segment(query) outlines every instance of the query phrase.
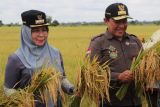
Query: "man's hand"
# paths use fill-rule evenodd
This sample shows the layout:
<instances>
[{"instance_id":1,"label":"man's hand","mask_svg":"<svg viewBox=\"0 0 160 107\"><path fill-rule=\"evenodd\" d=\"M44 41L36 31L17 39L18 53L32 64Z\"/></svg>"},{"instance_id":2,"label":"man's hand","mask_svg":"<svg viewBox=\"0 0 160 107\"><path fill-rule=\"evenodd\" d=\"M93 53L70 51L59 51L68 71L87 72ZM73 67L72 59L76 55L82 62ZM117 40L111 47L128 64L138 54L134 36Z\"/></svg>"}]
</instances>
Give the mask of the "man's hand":
<instances>
[{"instance_id":1,"label":"man's hand","mask_svg":"<svg viewBox=\"0 0 160 107\"><path fill-rule=\"evenodd\" d=\"M131 82L134 78L133 77L133 73L129 70L125 70L125 71L119 74L118 79L119 80L122 82Z\"/></svg>"}]
</instances>

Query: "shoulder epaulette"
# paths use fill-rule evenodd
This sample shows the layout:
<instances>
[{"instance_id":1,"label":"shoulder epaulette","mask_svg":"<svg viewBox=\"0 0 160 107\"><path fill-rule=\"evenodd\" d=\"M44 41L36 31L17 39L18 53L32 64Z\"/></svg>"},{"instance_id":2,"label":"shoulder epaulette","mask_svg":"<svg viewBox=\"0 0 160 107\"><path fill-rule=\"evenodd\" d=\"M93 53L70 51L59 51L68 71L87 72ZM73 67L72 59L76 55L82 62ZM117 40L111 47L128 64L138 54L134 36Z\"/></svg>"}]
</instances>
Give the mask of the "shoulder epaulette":
<instances>
[{"instance_id":1,"label":"shoulder epaulette","mask_svg":"<svg viewBox=\"0 0 160 107\"><path fill-rule=\"evenodd\" d=\"M137 36L133 34L130 34L128 35L134 37L134 39L138 39L138 40L142 41L141 38L140 38Z\"/></svg>"},{"instance_id":2,"label":"shoulder epaulette","mask_svg":"<svg viewBox=\"0 0 160 107\"><path fill-rule=\"evenodd\" d=\"M139 38L137 36L133 34L129 34L129 36L133 36L137 38Z\"/></svg>"},{"instance_id":3,"label":"shoulder epaulette","mask_svg":"<svg viewBox=\"0 0 160 107\"><path fill-rule=\"evenodd\" d=\"M142 42L145 42L145 38L140 36L140 37L133 34L130 34L130 36L134 36L135 37Z\"/></svg>"},{"instance_id":4,"label":"shoulder epaulette","mask_svg":"<svg viewBox=\"0 0 160 107\"><path fill-rule=\"evenodd\" d=\"M133 38L136 42L141 50L142 47L142 40L141 40L136 36L132 34L128 34L133 37Z\"/></svg>"},{"instance_id":5,"label":"shoulder epaulette","mask_svg":"<svg viewBox=\"0 0 160 107\"><path fill-rule=\"evenodd\" d=\"M95 36L90 40L92 41L98 38L103 36L105 34L101 34L96 36Z\"/></svg>"}]
</instances>

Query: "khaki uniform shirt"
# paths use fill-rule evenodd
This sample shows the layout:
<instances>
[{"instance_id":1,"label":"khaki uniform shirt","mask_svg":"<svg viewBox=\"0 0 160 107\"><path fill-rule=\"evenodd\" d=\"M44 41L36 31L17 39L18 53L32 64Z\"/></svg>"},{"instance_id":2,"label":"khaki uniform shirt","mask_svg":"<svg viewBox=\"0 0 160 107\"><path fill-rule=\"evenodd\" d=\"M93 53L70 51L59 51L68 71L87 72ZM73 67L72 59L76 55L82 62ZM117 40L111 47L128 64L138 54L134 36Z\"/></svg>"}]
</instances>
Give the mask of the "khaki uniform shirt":
<instances>
[{"instance_id":1,"label":"khaki uniform shirt","mask_svg":"<svg viewBox=\"0 0 160 107\"><path fill-rule=\"evenodd\" d=\"M135 96L134 83L130 85L130 86L126 95L122 101L119 101L115 95L115 94L121 85L123 83L120 83L117 79L119 74L126 70L128 70L130 69L133 58L135 58L138 54L142 47L142 45L141 43L136 36L125 33L122 40L121 41L116 38L111 34L109 32L105 32L107 33L101 34L91 39L91 41L90 45L88 49L89 50L88 52L90 56L91 60L92 59L96 56L98 57L98 61L102 64L106 62L107 61L109 61L109 66L111 70L111 83L112 89L111 87L110 92L111 104L114 106L123 106L138 105L140 104L140 100Z\"/></svg>"}]
</instances>

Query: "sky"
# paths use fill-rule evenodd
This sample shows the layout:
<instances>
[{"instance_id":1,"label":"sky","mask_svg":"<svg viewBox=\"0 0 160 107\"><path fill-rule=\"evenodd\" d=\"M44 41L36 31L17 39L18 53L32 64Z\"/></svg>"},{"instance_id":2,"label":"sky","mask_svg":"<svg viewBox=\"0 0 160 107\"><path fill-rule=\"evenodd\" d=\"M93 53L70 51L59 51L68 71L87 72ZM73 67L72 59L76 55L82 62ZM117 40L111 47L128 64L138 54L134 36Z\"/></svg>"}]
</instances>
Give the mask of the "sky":
<instances>
[{"instance_id":1,"label":"sky","mask_svg":"<svg viewBox=\"0 0 160 107\"><path fill-rule=\"evenodd\" d=\"M134 18L131 20L147 21L160 20L160 1L158 0L1 0L0 5L0 19L4 24L8 24L12 22L15 23L22 23L21 18L21 13L27 10L34 9L44 11L47 15L52 17L53 20L57 20L61 23L74 22L98 22L103 21L105 11L106 7L112 3L119 2L126 4L128 8L130 16Z\"/></svg>"}]
</instances>

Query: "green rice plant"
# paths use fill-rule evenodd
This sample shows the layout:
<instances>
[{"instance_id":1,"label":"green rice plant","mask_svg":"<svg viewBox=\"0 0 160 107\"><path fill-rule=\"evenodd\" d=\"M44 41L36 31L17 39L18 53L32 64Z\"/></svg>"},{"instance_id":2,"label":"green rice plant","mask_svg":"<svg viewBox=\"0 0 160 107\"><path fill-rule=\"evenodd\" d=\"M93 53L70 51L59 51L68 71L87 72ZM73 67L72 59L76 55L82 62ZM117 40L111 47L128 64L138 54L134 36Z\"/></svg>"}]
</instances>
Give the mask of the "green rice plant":
<instances>
[{"instance_id":1,"label":"green rice plant","mask_svg":"<svg viewBox=\"0 0 160 107\"><path fill-rule=\"evenodd\" d=\"M122 85L118 91L117 91L116 95L119 100L122 100L126 94L129 86L131 84L127 83L126 83L122 84ZM135 71L135 70L140 63L141 60L144 54L144 51L141 50L138 55L137 58L134 59L131 65L130 71L132 72Z\"/></svg>"},{"instance_id":2,"label":"green rice plant","mask_svg":"<svg viewBox=\"0 0 160 107\"><path fill-rule=\"evenodd\" d=\"M110 70L107 64L108 63L101 65L97 62L97 58L95 58L91 61L87 56L84 61L82 65L81 66L79 73L78 71L78 75L77 88L77 92L74 98L75 98L71 104L71 107L77 107L80 106L83 100L84 99L88 98L89 100L89 102L95 103L97 107L98 107L100 99L102 100L106 100L108 102L110 101L109 96L110 78ZM91 103L90 104L91 106ZM77 105L78 103L78 106Z\"/></svg>"}]
</instances>

